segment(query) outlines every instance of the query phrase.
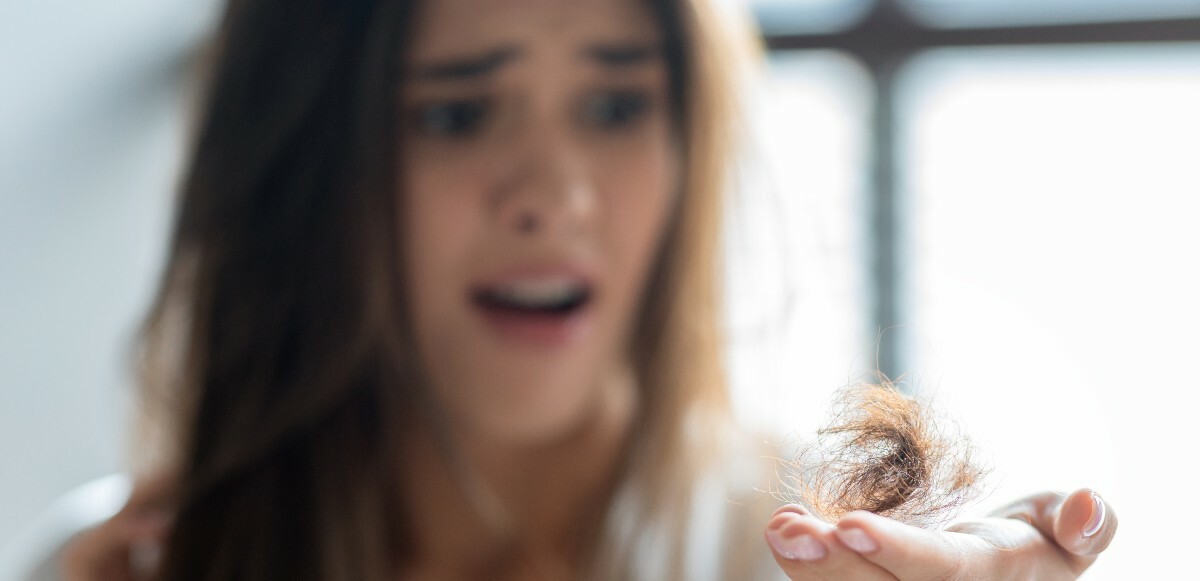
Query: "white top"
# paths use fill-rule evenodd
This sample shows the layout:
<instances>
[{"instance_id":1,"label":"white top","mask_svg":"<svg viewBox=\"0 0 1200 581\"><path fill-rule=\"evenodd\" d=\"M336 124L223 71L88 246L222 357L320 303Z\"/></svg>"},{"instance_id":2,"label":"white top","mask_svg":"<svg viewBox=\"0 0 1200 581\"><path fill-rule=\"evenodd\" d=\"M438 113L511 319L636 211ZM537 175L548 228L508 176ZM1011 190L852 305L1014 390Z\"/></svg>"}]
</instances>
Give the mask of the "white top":
<instances>
[{"instance_id":1,"label":"white top","mask_svg":"<svg viewBox=\"0 0 1200 581\"><path fill-rule=\"evenodd\" d=\"M632 580L693 581L788 581L775 561L762 535L772 513L783 504L767 491L779 488L775 483L777 463L768 446L757 444L741 438L739 444L730 446L713 471L700 479L694 488L686 535L682 547L682 571L673 570L672 556L675 546L670 531L658 528L635 530L637 507L627 489L619 493L610 516L611 533L622 539L630 539L631 554L627 575Z\"/></svg>"},{"instance_id":2,"label":"white top","mask_svg":"<svg viewBox=\"0 0 1200 581\"><path fill-rule=\"evenodd\" d=\"M610 533L631 541L626 573L631 580L662 581L786 581L763 540L763 530L771 514L781 503L766 492L772 488L776 465L767 448L745 442L731 447L714 470L696 482L686 536L679 547L668 530L653 527L636 530L637 506L629 489L619 492L610 517ZM63 549L75 535L111 517L124 505L132 488L126 475L111 475L83 485L64 496L49 509L13 543L0 550L0 581L59 581L58 563ZM682 551L682 571L674 570L672 561L677 548Z\"/></svg>"}]
</instances>

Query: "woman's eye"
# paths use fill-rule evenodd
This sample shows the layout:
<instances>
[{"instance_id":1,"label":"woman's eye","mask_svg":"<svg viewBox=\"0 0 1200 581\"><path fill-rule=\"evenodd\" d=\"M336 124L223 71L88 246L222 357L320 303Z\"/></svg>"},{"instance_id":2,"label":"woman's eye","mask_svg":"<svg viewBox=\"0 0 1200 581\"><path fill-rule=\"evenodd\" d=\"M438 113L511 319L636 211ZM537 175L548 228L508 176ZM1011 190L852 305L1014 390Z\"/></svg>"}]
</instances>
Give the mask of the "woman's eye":
<instances>
[{"instance_id":1,"label":"woman's eye","mask_svg":"<svg viewBox=\"0 0 1200 581\"><path fill-rule=\"evenodd\" d=\"M455 101L432 104L421 107L416 110L413 117L414 129L421 134L438 137L468 137L478 132L486 120L488 109L488 103L482 99Z\"/></svg>"},{"instance_id":2,"label":"woman's eye","mask_svg":"<svg viewBox=\"0 0 1200 581\"><path fill-rule=\"evenodd\" d=\"M632 124L641 118L650 107L650 98L645 92L633 91L621 91L604 93L593 96L586 101L584 112L585 121L590 124L602 128L621 128Z\"/></svg>"}]
</instances>

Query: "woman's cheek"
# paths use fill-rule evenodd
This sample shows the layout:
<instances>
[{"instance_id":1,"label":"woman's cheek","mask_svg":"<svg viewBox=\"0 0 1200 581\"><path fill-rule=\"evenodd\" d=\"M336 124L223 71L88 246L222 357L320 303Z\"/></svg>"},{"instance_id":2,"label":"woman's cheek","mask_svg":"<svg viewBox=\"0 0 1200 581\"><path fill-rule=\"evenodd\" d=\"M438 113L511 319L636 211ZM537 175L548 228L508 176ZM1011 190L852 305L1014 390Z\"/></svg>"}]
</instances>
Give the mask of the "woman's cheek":
<instances>
[{"instance_id":1,"label":"woman's cheek","mask_svg":"<svg viewBox=\"0 0 1200 581\"><path fill-rule=\"evenodd\" d=\"M631 148L620 154L613 154L612 169L597 173L606 179L599 189L603 194L605 233L614 270L620 273L622 292L622 308L628 315L622 326L628 326L635 313L636 304L649 278L649 271L662 243L678 189L678 177L670 147L653 141L640 148Z\"/></svg>"},{"instance_id":2,"label":"woman's cheek","mask_svg":"<svg viewBox=\"0 0 1200 581\"><path fill-rule=\"evenodd\" d=\"M435 160L421 161L410 162L410 167L421 169L406 176L402 193L404 210L403 234L408 286L417 336L427 348L431 343L443 343L434 336L440 333L455 333L465 300L461 282L466 278L472 241L480 229L478 203L470 192L471 182L469 173L451 171L449 165Z\"/></svg>"}]
</instances>

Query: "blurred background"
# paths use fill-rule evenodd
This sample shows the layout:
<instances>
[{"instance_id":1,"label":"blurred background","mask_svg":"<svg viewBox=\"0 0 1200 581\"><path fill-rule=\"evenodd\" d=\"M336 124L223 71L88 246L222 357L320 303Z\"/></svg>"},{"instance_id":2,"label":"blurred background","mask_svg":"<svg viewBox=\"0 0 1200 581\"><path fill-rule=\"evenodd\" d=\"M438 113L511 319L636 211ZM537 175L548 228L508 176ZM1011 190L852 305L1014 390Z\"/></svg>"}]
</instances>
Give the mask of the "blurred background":
<instances>
[{"instance_id":1,"label":"blurred background","mask_svg":"<svg viewBox=\"0 0 1200 581\"><path fill-rule=\"evenodd\" d=\"M786 437L802 437L819 424L833 390L881 371L911 391L933 395L975 440L995 469L991 494L977 510L1043 488L1095 487L1120 510L1122 533L1087 579L1178 578L1190 570L1188 514L1200 381L1189 369L1200 347L1200 0L722 0L726 8L753 13L769 53L763 76L744 80L748 133L728 214L731 369L737 411L746 423ZM214 0L48 0L0 4L0 493L0 560L12 559L41 514L74 487L126 467L133 388L127 362L131 339L156 282L186 138L189 81L197 51L214 27L221 4Z\"/></svg>"}]
</instances>

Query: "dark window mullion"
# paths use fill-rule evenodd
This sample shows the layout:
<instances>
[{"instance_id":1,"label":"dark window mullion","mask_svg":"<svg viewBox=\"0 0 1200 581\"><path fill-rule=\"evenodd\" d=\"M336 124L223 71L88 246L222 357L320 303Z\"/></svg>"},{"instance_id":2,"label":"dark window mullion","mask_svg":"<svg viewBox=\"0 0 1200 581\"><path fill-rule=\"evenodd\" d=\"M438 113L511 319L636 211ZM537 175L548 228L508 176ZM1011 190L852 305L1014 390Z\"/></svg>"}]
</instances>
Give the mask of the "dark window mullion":
<instances>
[{"instance_id":1,"label":"dark window mullion","mask_svg":"<svg viewBox=\"0 0 1200 581\"><path fill-rule=\"evenodd\" d=\"M907 367L902 350L905 334L902 325L905 319L904 297L908 295L904 285L904 264L908 262L904 231L906 220L901 210L904 206L898 198L897 168L896 95L896 74L911 57L912 53L900 52L889 55L879 55L865 63L871 75L875 92L872 111L869 161L870 165L869 218L868 244L870 261L869 270L872 288L871 323L880 333L877 349L877 370L887 378L898 379Z\"/></svg>"},{"instance_id":2,"label":"dark window mullion","mask_svg":"<svg viewBox=\"0 0 1200 581\"><path fill-rule=\"evenodd\" d=\"M873 16L855 28L842 32L823 34L775 34L764 37L768 50L807 49L836 49L856 54L919 50L946 47L1137 43L1200 41L1200 18L1168 20L985 28L936 28L924 26L902 17L889 16L885 18Z\"/></svg>"},{"instance_id":3,"label":"dark window mullion","mask_svg":"<svg viewBox=\"0 0 1200 581\"><path fill-rule=\"evenodd\" d=\"M840 50L857 58L869 73L876 93L871 118L868 245L871 292L870 324L882 333L878 346L878 368L883 375L892 379L900 378L910 364L904 351L907 335L904 325L907 315L907 297L911 296L906 270L912 259L906 228L908 224L908 204L898 198L897 170L896 75L907 61L924 50L954 47L1143 43L1170 42L1200 42L1200 18L1168 20L977 28L934 28L916 22L892 0L881 0L870 15L853 28L842 32L807 34L768 34L764 41L770 51L811 49Z\"/></svg>"}]
</instances>

